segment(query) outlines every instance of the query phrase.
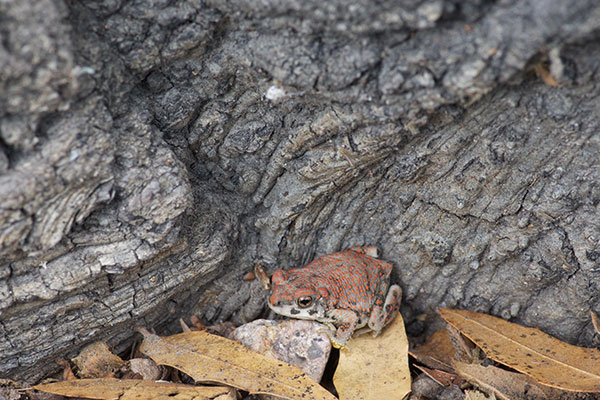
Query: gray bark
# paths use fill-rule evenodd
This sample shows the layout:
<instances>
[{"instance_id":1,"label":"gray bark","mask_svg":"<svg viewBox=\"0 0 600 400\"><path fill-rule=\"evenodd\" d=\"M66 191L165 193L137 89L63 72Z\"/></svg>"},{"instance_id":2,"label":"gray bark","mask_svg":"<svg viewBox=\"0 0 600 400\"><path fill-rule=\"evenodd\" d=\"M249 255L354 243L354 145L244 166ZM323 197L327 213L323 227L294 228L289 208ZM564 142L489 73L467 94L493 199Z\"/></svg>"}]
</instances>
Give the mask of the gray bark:
<instances>
[{"instance_id":1,"label":"gray bark","mask_svg":"<svg viewBox=\"0 0 600 400\"><path fill-rule=\"evenodd\" d=\"M458 307L485 312L538 328L574 344L595 345L589 310L600 311L600 135L599 40L600 6L596 0L565 2L551 0L495 1L367 1L229 1L41 0L34 2L0 0L0 375L33 382L53 370L56 356L69 357L90 341L105 340L121 351L129 344L135 326L143 325L167 332L178 317L196 313L208 322L220 320L249 321L264 313L265 294L257 283L241 279L258 262L270 270L302 265L318 255L357 245L379 245L384 258L396 264L393 279L404 288L403 312L413 334L423 330L415 315L434 313L437 306ZM550 86L534 73L534 65L548 71L560 85ZM285 90L278 98L273 87Z\"/></svg>"}]
</instances>

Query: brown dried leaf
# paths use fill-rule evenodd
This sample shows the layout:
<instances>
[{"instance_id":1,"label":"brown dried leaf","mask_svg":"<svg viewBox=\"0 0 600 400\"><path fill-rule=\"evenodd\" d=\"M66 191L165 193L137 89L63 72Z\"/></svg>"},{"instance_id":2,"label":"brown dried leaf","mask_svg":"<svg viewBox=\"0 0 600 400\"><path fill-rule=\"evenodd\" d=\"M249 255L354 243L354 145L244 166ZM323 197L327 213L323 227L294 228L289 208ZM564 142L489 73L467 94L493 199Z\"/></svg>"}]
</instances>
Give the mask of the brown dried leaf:
<instances>
[{"instance_id":1,"label":"brown dried leaf","mask_svg":"<svg viewBox=\"0 0 600 400\"><path fill-rule=\"evenodd\" d=\"M34 386L34 389L50 393L71 397L81 397L93 399L117 399L121 400L144 399L154 399L175 400L179 399L192 400L209 400L225 394L229 394L232 389L228 387L204 386L196 386L163 382L156 382L144 380L120 380L112 378L105 378L101 379L84 379L51 383Z\"/></svg>"},{"instance_id":2,"label":"brown dried leaf","mask_svg":"<svg viewBox=\"0 0 600 400\"><path fill-rule=\"evenodd\" d=\"M221 321L223 322L218 322L214 325L206 326L198 330L204 330L212 334L223 337L227 338L231 338L233 332L237 327L233 322L229 321Z\"/></svg>"},{"instance_id":3,"label":"brown dried leaf","mask_svg":"<svg viewBox=\"0 0 600 400\"><path fill-rule=\"evenodd\" d=\"M179 319L180 326L182 330L182 332L190 332L191 330L190 328L182 318Z\"/></svg>"},{"instance_id":4,"label":"brown dried leaf","mask_svg":"<svg viewBox=\"0 0 600 400\"><path fill-rule=\"evenodd\" d=\"M114 372L120 369L124 362L121 358L113 354L105 342L96 342L84 347L79 354L79 355L72 359L72 361L77 367L79 371L78 375L82 378L94 378L115 377Z\"/></svg>"},{"instance_id":5,"label":"brown dried leaf","mask_svg":"<svg viewBox=\"0 0 600 400\"><path fill-rule=\"evenodd\" d=\"M58 358L54 361L63 368L63 376L62 378L64 381L69 380L74 380L78 379L72 371L70 363L66 360L62 358Z\"/></svg>"},{"instance_id":6,"label":"brown dried leaf","mask_svg":"<svg viewBox=\"0 0 600 400\"><path fill-rule=\"evenodd\" d=\"M452 362L455 351L447 331L444 329L437 331L428 338L424 344L408 351L413 357L418 361L433 369L440 369L449 372L453 371L452 366Z\"/></svg>"},{"instance_id":7,"label":"brown dried leaf","mask_svg":"<svg viewBox=\"0 0 600 400\"><path fill-rule=\"evenodd\" d=\"M597 314L594 311L590 310L591 319L594 329L597 334L600 334L600 322L599 322Z\"/></svg>"},{"instance_id":8,"label":"brown dried leaf","mask_svg":"<svg viewBox=\"0 0 600 400\"><path fill-rule=\"evenodd\" d=\"M445 327L448 334L453 348L454 348L455 352L452 358L454 360L469 363L473 363L478 359L479 353L479 349L469 340L467 344L467 339L455 328L449 324Z\"/></svg>"},{"instance_id":9,"label":"brown dried leaf","mask_svg":"<svg viewBox=\"0 0 600 400\"><path fill-rule=\"evenodd\" d=\"M534 72L548 85L553 87L557 87L558 83L555 77L553 77L549 70L541 63L539 63L533 66L533 68Z\"/></svg>"},{"instance_id":10,"label":"brown dried leaf","mask_svg":"<svg viewBox=\"0 0 600 400\"><path fill-rule=\"evenodd\" d=\"M491 399L481 392L476 390L466 390L465 392L465 396L464 400L489 400Z\"/></svg>"},{"instance_id":11,"label":"brown dried leaf","mask_svg":"<svg viewBox=\"0 0 600 400\"><path fill-rule=\"evenodd\" d=\"M190 317L190 320L191 324L196 328L191 330L206 330L206 327L195 314Z\"/></svg>"},{"instance_id":12,"label":"brown dried leaf","mask_svg":"<svg viewBox=\"0 0 600 400\"><path fill-rule=\"evenodd\" d=\"M429 377L437 383L442 386L446 386L455 385L460 386L465 383L463 379L455 373L452 373L441 370L435 369L431 369L415 364L414 367L420 370Z\"/></svg>"},{"instance_id":13,"label":"brown dried leaf","mask_svg":"<svg viewBox=\"0 0 600 400\"><path fill-rule=\"evenodd\" d=\"M489 315L463 310L444 309L440 308L439 313L448 323L454 326L475 343L482 348L488 357L532 377L542 384L566 390L585 392L600 392L600 351L595 349L579 347L568 344L544 333L538 329L524 327Z\"/></svg>"},{"instance_id":14,"label":"brown dried leaf","mask_svg":"<svg viewBox=\"0 0 600 400\"><path fill-rule=\"evenodd\" d=\"M523 399L534 400L546 400L557 399L561 396L561 391L550 387L539 384L530 377L523 374L507 371L497 367L491 366L486 367L475 364L469 364L456 361L454 364L455 369L462 377L490 394L494 394L498 398L504 400L519 400Z\"/></svg>"},{"instance_id":15,"label":"brown dried leaf","mask_svg":"<svg viewBox=\"0 0 600 400\"><path fill-rule=\"evenodd\" d=\"M352 339L348 344L349 350L340 350L340 359L333 380L339 395L340 400L351 399L403 399L411 390L411 378L408 366L408 343L402 318L399 313L378 337L374 337L370 334L365 334Z\"/></svg>"},{"instance_id":16,"label":"brown dried leaf","mask_svg":"<svg viewBox=\"0 0 600 400\"><path fill-rule=\"evenodd\" d=\"M128 361L129 368L132 373L141 376L145 380L158 380L162 377L162 372L161 367L157 366L152 360L145 358L135 358Z\"/></svg>"},{"instance_id":17,"label":"brown dried leaf","mask_svg":"<svg viewBox=\"0 0 600 400\"><path fill-rule=\"evenodd\" d=\"M251 351L234 341L202 331L184 333L163 338L140 329L145 338L139 349L158 364L171 366L187 374L197 381L214 382L225 384L253 393L269 394L288 399L318 399L335 400L335 397L299 369L277 360L272 359Z\"/></svg>"},{"instance_id":18,"label":"brown dried leaf","mask_svg":"<svg viewBox=\"0 0 600 400\"><path fill-rule=\"evenodd\" d=\"M256 265L254 268L254 275L258 278L261 283L261 284L265 290L269 290L271 289L271 285L270 278L267 273L265 267L262 265Z\"/></svg>"}]
</instances>

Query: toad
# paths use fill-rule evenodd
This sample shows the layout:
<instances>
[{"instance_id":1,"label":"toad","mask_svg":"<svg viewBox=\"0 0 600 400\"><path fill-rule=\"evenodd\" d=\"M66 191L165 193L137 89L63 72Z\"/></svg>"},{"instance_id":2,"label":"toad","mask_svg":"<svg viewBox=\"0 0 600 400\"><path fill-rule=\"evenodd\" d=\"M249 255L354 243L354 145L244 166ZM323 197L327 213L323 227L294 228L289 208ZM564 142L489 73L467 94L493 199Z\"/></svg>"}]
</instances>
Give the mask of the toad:
<instances>
[{"instance_id":1,"label":"toad","mask_svg":"<svg viewBox=\"0 0 600 400\"><path fill-rule=\"evenodd\" d=\"M313 320L323 323L330 329L329 335L333 346L337 348L344 347L354 332L361 333L372 330L375 337L395 317L399 309L402 291L398 285L390 285L390 277L393 266L387 262L377 259L378 251L376 247L356 247L318 258L306 266L285 271L279 269L274 272L271 280L272 286L268 305L276 313L293 318Z\"/></svg>"}]
</instances>

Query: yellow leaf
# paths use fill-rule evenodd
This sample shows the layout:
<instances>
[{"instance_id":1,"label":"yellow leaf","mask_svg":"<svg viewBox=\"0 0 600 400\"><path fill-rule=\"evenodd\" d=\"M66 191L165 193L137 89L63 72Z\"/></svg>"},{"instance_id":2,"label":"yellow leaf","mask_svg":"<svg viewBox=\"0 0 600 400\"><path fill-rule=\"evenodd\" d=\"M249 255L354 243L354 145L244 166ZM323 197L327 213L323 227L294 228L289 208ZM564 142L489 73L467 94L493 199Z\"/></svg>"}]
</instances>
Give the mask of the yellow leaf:
<instances>
[{"instance_id":1,"label":"yellow leaf","mask_svg":"<svg viewBox=\"0 0 600 400\"><path fill-rule=\"evenodd\" d=\"M231 387L218 387L196 386L163 382L158 382L143 380L120 380L112 378L104 378L102 379L84 379L51 383L34 386L34 389L63 396L74 397L81 397L93 399L117 399L121 400L149 398L153 399L174 400L180 399L193 400L204 400L213 399L219 396L231 394Z\"/></svg>"},{"instance_id":2,"label":"yellow leaf","mask_svg":"<svg viewBox=\"0 0 600 400\"><path fill-rule=\"evenodd\" d=\"M197 381L210 382L215 382L235 387L249 392L253 394L269 394L288 399L312 399L335 400L334 396L309 377L300 369L251 351L234 341L202 331L188 332L163 338L141 329L144 339L139 351L150 357L158 364L167 365L182 371Z\"/></svg>"},{"instance_id":3,"label":"yellow leaf","mask_svg":"<svg viewBox=\"0 0 600 400\"><path fill-rule=\"evenodd\" d=\"M340 359L333 380L341 400L354 399L358 400L377 399L402 399L411 391L411 379L408 364L408 343L402 318L399 314L385 329L377 338L368 333L352 339L348 344L349 350L340 350Z\"/></svg>"},{"instance_id":4,"label":"yellow leaf","mask_svg":"<svg viewBox=\"0 0 600 400\"><path fill-rule=\"evenodd\" d=\"M440 308L439 313L444 319L476 344L481 347L489 358L530 376L542 384L566 390L586 392L600 392L600 351L595 349L579 347L568 344L544 333L538 329L525 327L488 315L465 310L457 310Z\"/></svg>"}]
</instances>

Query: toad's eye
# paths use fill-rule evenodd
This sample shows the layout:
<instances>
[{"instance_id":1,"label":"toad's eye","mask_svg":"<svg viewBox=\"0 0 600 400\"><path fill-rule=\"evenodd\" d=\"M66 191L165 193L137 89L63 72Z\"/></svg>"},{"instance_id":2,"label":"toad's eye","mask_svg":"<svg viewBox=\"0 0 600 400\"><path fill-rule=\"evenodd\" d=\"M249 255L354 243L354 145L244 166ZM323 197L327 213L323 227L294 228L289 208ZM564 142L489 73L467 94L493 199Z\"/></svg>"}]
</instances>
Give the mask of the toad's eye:
<instances>
[{"instance_id":1,"label":"toad's eye","mask_svg":"<svg viewBox=\"0 0 600 400\"><path fill-rule=\"evenodd\" d=\"M297 299L297 305L301 308L306 308L312 305L313 301L313 298L310 296L302 296Z\"/></svg>"}]
</instances>

